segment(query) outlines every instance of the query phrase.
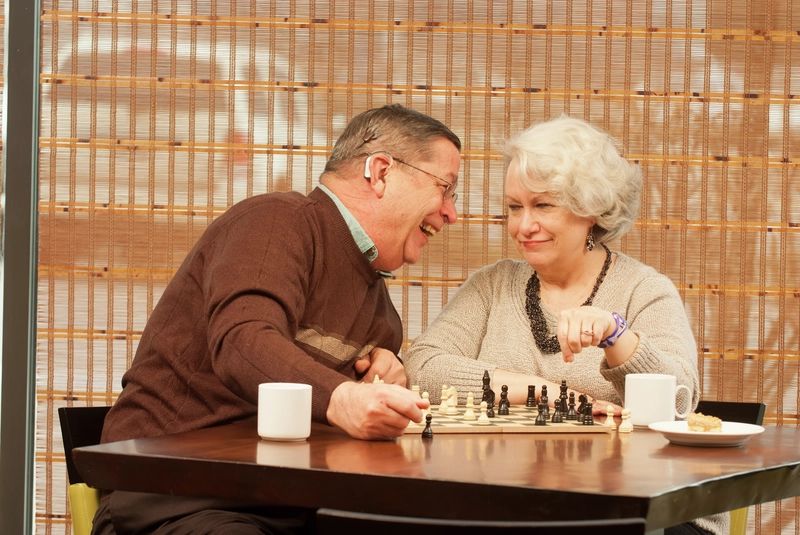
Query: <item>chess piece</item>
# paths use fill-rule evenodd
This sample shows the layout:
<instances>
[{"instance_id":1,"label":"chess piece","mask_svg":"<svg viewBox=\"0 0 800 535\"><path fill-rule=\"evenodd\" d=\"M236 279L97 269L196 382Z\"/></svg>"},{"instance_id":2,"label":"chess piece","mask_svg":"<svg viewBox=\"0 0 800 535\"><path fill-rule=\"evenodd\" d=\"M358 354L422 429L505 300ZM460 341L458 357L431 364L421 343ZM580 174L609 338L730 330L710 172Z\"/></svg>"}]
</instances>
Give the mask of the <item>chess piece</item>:
<instances>
[{"instance_id":1,"label":"chess piece","mask_svg":"<svg viewBox=\"0 0 800 535\"><path fill-rule=\"evenodd\" d=\"M606 412L607 416L605 424L613 430L617 428L616 423L614 419L614 410L613 406L609 405L608 404Z\"/></svg>"},{"instance_id":2,"label":"chess piece","mask_svg":"<svg viewBox=\"0 0 800 535\"><path fill-rule=\"evenodd\" d=\"M554 408L551 419L551 423L563 423L563 418L561 408L561 399L557 397L554 401Z\"/></svg>"},{"instance_id":3,"label":"chess piece","mask_svg":"<svg viewBox=\"0 0 800 535\"><path fill-rule=\"evenodd\" d=\"M571 421L577 420L578 416L575 407L575 396L574 392L570 392L569 395L568 410L565 419Z\"/></svg>"},{"instance_id":4,"label":"chess piece","mask_svg":"<svg viewBox=\"0 0 800 535\"><path fill-rule=\"evenodd\" d=\"M633 426L630 420L630 409L622 409L622 420L617 432L621 433L631 433L633 430Z\"/></svg>"},{"instance_id":5,"label":"chess piece","mask_svg":"<svg viewBox=\"0 0 800 535\"><path fill-rule=\"evenodd\" d=\"M427 391L422 393L422 399L428 401L428 408L424 409L423 408L423 413L426 414L431 414L430 401L430 397L428 392Z\"/></svg>"},{"instance_id":6,"label":"chess piece","mask_svg":"<svg viewBox=\"0 0 800 535\"><path fill-rule=\"evenodd\" d=\"M587 400L587 396L584 394L580 394L578 398L580 404L578 406L576 410L577 414L577 421L581 424L583 421L585 407Z\"/></svg>"},{"instance_id":7,"label":"chess piece","mask_svg":"<svg viewBox=\"0 0 800 535\"><path fill-rule=\"evenodd\" d=\"M509 415L510 404L508 398L508 386L504 384L501 388L501 393L500 400L498 408L498 415Z\"/></svg>"},{"instance_id":8,"label":"chess piece","mask_svg":"<svg viewBox=\"0 0 800 535\"><path fill-rule=\"evenodd\" d=\"M568 392L567 394L568 388L566 382L566 380L562 380L560 387L561 410L562 414L566 414L567 410L568 402Z\"/></svg>"},{"instance_id":9,"label":"chess piece","mask_svg":"<svg viewBox=\"0 0 800 535\"><path fill-rule=\"evenodd\" d=\"M540 401L544 404L545 418L550 418L549 399L546 385L542 385L541 390ZM540 410L541 412L541 407Z\"/></svg>"},{"instance_id":10,"label":"chess piece","mask_svg":"<svg viewBox=\"0 0 800 535\"><path fill-rule=\"evenodd\" d=\"M427 414L425 418L426 424L425 428L422 432L421 437L424 439L433 439L433 431L431 427L432 418L432 414Z\"/></svg>"},{"instance_id":11,"label":"chess piece","mask_svg":"<svg viewBox=\"0 0 800 535\"><path fill-rule=\"evenodd\" d=\"M420 389L419 385L412 385L411 390L417 394L418 395L420 395Z\"/></svg>"},{"instance_id":12,"label":"chess piece","mask_svg":"<svg viewBox=\"0 0 800 535\"><path fill-rule=\"evenodd\" d=\"M535 426L542 426L547 425L547 415L545 409L546 405L540 400L538 407L538 414L535 421Z\"/></svg>"},{"instance_id":13,"label":"chess piece","mask_svg":"<svg viewBox=\"0 0 800 535\"><path fill-rule=\"evenodd\" d=\"M526 402L526 407L536 407L535 385L528 385L528 394Z\"/></svg>"},{"instance_id":14,"label":"chess piece","mask_svg":"<svg viewBox=\"0 0 800 535\"><path fill-rule=\"evenodd\" d=\"M373 383L374 384L384 383L384 382L377 374L374 376Z\"/></svg>"},{"instance_id":15,"label":"chess piece","mask_svg":"<svg viewBox=\"0 0 800 535\"><path fill-rule=\"evenodd\" d=\"M448 389L447 385L442 385L442 390L440 399L440 403L438 411L441 414L447 414L447 410L448 406L447 404L448 394L447 389Z\"/></svg>"},{"instance_id":16,"label":"chess piece","mask_svg":"<svg viewBox=\"0 0 800 535\"><path fill-rule=\"evenodd\" d=\"M467 398L466 409L462 419L467 420L476 420L477 417L474 411L474 396L472 392L469 392Z\"/></svg>"},{"instance_id":17,"label":"chess piece","mask_svg":"<svg viewBox=\"0 0 800 535\"><path fill-rule=\"evenodd\" d=\"M487 369L484 373L482 380L483 388L482 401L487 402L488 412L489 417L493 418L494 416L495 392L491 390L490 383L490 378Z\"/></svg>"},{"instance_id":18,"label":"chess piece","mask_svg":"<svg viewBox=\"0 0 800 535\"><path fill-rule=\"evenodd\" d=\"M593 402L586 402L584 410L584 416L582 421L583 425L594 425L593 414Z\"/></svg>"},{"instance_id":19,"label":"chess piece","mask_svg":"<svg viewBox=\"0 0 800 535\"><path fill-rule=\"evenodd\" d=\"M486 425L491 424L488 415L488 405L486 401L482 401L480 405L480 415L478 419L478 424L482 425Z\"/></svg>"},{"instance_id":20,"label":"chess piece","mask_svg":"<svg viewBox=\"0 0 800 535\"><path fill-rule=\"evenodd\" d=\"M446 415L458 415L457 405L458 399L458 394L456 388L451 386L447 391L447 404Z\"/></svg>"}]
</instances>

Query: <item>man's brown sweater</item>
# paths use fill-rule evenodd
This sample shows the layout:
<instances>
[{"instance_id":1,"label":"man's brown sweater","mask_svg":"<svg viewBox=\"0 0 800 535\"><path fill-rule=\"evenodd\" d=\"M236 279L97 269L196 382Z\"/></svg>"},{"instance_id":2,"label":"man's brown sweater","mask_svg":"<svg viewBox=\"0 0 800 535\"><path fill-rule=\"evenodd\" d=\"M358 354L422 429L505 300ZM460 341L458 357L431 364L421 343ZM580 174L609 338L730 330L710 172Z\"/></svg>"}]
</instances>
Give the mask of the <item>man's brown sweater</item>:
<instances>
[{"instance_id":1,"label":"man's brown sweater","mask_svg":"<svg viewBox=\"0 0 800 535\"><path fill-rule=\"evenodd\" d=\"M240 202L214 221L194 246L161 297L144 330L133 364L122 378L123 391L106 419L103 442L174 433L238 420L256 414L259 382L303 382L313 386L313 420L324 423L331 392L344 381L355 379L354 361L378 346L398 353L402 342L402 325L383 281L359 250L342 216L329 196L317 188L307 197L295 192L260 195Z\"/></svg>"}]
</instances>

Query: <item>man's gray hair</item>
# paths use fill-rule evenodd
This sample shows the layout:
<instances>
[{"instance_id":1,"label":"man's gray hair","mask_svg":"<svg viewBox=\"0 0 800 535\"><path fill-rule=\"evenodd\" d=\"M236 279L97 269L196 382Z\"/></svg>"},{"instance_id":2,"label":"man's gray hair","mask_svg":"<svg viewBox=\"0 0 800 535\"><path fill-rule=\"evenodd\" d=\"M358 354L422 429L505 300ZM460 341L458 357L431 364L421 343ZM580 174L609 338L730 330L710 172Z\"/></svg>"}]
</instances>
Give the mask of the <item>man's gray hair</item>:
<instances>
[{"instance_id":1,"label":"man's gray hair","mask_svg":"<svg viewBox=\"0 0 800 535\"><path fill-rule=\"evenodd\" d=\"M441 138L451 141L457 149L461 149L460 139L446 126L436 119L398 104L392 104L365 111L353 118L346 127L337 141L325 167L325 172L337 172L344 166L351 164L353 159L377 151L385 151L395 157L408 161L418 160L429 161L435 156L431 152L432 141Z\"/></svg>"}]
</instances>

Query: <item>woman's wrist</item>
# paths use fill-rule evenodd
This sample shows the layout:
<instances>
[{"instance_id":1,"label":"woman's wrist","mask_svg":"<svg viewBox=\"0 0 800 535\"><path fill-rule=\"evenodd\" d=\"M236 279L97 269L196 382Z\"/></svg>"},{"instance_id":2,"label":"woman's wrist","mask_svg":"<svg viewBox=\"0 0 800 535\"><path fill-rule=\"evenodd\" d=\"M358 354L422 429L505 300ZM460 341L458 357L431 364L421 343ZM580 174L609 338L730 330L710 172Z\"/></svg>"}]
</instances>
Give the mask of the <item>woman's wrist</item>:
<instances>
[{"instance_id":1,"label":"woman's wrist","mask_svg":"<svg viewBox=\"0 0 800 535\"><path fill-rule=\"evenodd\" d=\"M619 337L616 343L612 346L605 348L605 356L606 362L609 368L615 368L627 362L634 354L638 348L639 338L635 332L628 329Z\"/></svg>"},{"instance_id":2,"label":"woman's wrist","mask_svg":"<svg viewBox=\"0 0 800 535\"><path fill-rule=\"evenodd\" d=\"M619 338L625 333L628 327L627 321L621 315L613 311L612 316L615 321L615 329L607 336L599 342L598 347L605 349L614 346Z\"/></svg>"}]
</instances>

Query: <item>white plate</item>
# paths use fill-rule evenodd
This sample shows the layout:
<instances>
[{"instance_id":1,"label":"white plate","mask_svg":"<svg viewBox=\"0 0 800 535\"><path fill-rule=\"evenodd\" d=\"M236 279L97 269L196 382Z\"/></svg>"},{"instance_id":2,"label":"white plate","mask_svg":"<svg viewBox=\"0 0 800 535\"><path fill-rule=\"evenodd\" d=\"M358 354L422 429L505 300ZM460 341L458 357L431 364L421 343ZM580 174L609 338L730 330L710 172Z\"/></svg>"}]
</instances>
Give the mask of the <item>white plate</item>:
<instances>
[{"instance_id":1,"label":"white plate","mask_svg":"<svg viewBox=\"0 0 800 535\"><path fill-rule=\"evenodd\" d=\"M763 427L757 425L722 421L722 431L718 433L689 431L687 421L666 421L649 424L649 428L661 433L668 440L674 444L694 446L719 447L727 447L740 446L751 437L764 431Z\"/></svg>"}]
</instances>

